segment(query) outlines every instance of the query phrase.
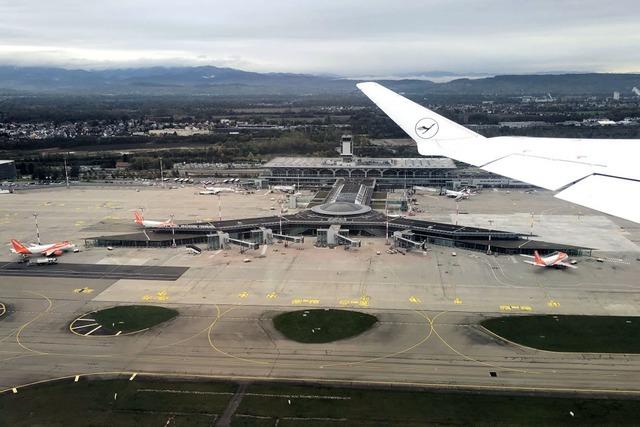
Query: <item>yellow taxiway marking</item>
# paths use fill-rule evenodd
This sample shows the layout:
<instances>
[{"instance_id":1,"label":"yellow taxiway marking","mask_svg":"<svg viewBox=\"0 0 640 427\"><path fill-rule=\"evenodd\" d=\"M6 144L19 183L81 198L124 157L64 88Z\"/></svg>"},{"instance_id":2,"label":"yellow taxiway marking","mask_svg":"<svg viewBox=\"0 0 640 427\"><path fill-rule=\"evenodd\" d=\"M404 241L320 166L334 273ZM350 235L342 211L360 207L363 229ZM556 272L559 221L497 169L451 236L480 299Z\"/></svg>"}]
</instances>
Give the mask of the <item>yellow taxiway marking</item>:
<instances>
[{"instance_id":1,"label":"yellow taxiway marking","mask_svg":"<svg viewBox=\"0 0 640 427\"><path fill-rule=\"evenodd\" d=\"M317 305L321 302L320 301L319 299L311 298L295 298L294 300L293 298L291 304L296 305Z\"/></svg>"},{"instance_id":2,"label":"yellow taxiway marking","mask_svg":"<svg viewBox=\"0 0 640 427\"><path fill-rule=\"evenodd\" d=\"M532 311L532 307L527 305L500 305L500 307L499 307L501 311L521 311L528 312Z\"/></svg>"},{"instance_id":3,"label":"yellow taxiway marking","mask_svg":"<svg viewBox=\"0 0 640 427\"><path fill-rule=\"evenodd\" d=\"M156 295L143 295L142 298L143 301L167 301L169 298L168 294L166 290L162 290L158 292L157 291Z\"/></svg>"},{"instance_id":4,"label":"yellow taxiway marking","mask_svg":"<svg viewBox=\"0 0 640 427\"><path fill-rule=\"evenodd\" d=\"M454 300L454 304L459 305L463 304L462 303L462 300L458 297L457 296Z\"/></svg>"},{"instance_id":5,"label":"yellow taxiway marking","mask_svg":"<svg viewBox=\"0 0 640 427\"><path fill-rule=\"evenodd\" d=\"M37 354L44 355L49 354L41 351L34 350L28 347L21 342L21 335L24 330L31 324L37 321L38 319L52 311L53 305L53 301L45 295L36 292L28 291L25 292L30 293L36 295L45 299L47 303L47 308L41 312L32 319L26 323L21 326L18 330L15 336L16 342L20 347L29 352Z\"/></svg>"},{"instance_id":6,"label":"yellow taxiway marking","mask_svg":"<svg viewBox=\"0 0 640 427\"><path fill-rule=\"evenodd\" d=\"M238 293L238 297L242 299L246 299L249 295L249 293L245 291Z\"/></svg>"},{"instance_id":7,"label":"yellow taxiway marking","mask_svg":"<svg viewBox=\"0 0 640 427\"><path fill-rule=\"evenodd\" d=\"M349 306L368 307L370 303L370 296L366 295L362 295L360 298L356 299L343 299L339 300L339 304L342 306Z\"/></svg>"},{"instance_id":8,"label":"yellow taxiway marking","mask_svg":"<svg viewBox=\"0 0 640 427\"><path fill-rule=\"evenodd\" d=\"M93 289L88 287L83 287L85 288L78 288L74 289L73 293L92 293L93 291Z\"/></svg>"},{"instance_id":9,"label":"yellow taxiway marking","mask_svg":"<svg viewBox=\"0 0 640 427\"><path fill-rule=\"evenodd\" d=\"M266 295L266 297L269 299L274 299L278 297L276 296L278 296L276 292L271 292Z\"/></svg>"},{"instance_id":10,"label":"yellow taxiway marking","mask_svg":"<svg viewBox=\"0 0 640 427\"><path fill-rule=\"evenodd\" d=\"M409 298L409 302L416 304L417 304L421 303L421 299L415 296L410 296Z\"/></svg>"},{"instance_id":11,"label":"yellow taxiway marking","mask_svg":"<svg viewBox=\"0 0 640 427\"><path fill-rule=\"evenodd\" d=\"M560 307L560 303L557 301L553 300L549 300L547 304L548 306L552 308L556 308Z\"/></svg>"},{"instance_id":12,"label":"yellow taxiway marking","mask_svg":"<svg viewBox=\"0 0 640 427\"><path fill-rule=\"evenodd\" d=\"M414 310L416 313L426 320L427 324L429 327L429 332L419 341L409 347L399 351L385 355L377 357L370 358L352 362L340 362L321 365L320 368L332 367L339 366L350 366L363 364L380 360L397 356L404 353L408 352L421 345L429 339L434 331L432 322L445 312L440 313L431 319L423 313Z\"/></svg>"}]
</instances>

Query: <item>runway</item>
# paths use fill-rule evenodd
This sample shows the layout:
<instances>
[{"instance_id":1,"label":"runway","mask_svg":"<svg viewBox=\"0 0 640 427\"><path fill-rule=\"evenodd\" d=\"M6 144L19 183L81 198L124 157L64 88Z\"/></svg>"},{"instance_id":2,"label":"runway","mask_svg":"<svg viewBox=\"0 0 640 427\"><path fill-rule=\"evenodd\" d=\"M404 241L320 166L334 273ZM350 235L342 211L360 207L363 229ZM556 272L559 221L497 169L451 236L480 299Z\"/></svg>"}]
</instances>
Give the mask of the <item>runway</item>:
<instances>
[{"instance_id":1,"label":"runway","mask_svg":"<svg viewBox=\"0 0 640 427\"><path fill-rule=\"evenodd\" d=\"M47 265L31 265L27 263L8 262L0 263L0 276L21 276L44 277L79 278L94 279L126 279L149 280L174 281L181 277L188 269L188 267L146 266L119 265L97 264L84 264L62 263Z\"/></svg>"}]
</instances>

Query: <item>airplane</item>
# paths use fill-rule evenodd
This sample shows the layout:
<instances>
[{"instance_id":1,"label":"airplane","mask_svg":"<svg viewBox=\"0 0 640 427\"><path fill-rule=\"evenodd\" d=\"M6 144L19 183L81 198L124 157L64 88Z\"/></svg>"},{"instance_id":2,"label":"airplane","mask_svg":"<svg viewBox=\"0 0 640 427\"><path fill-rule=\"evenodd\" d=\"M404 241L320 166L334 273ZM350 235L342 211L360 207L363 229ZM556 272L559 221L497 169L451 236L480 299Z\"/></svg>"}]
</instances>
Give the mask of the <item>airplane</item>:
<instances>
[{"instance_id":1,"label":"airplane","mask_svg":"<svg viewBox=\"0 0 640 427\"><path fill-rule=\"evenodd\" d=\"M171 219L165 221L161 221L145 220L142 214L137 211L134 212L135 223L144 227L145 228L169 228L177 226Z\"/></svg>"},{"instance_id":2,"label":"airplane","mask_svg":"<svg viewBox=\"0 0 640 427\"><path fill-rule=\"evenodd\" d=\"M534 256L527 255L521 254L521 256L528 258L533 259L533 261L523 261L526 263L531 264L535 266L549 268L562 268L560 269L569 268L578 268L570 263L565 262L569 258L567 254L563 252L555 252L550 255L545 257L541 257L537 251L534 251Z\"/></svg>"},{"instance_id":3,"label":"airplane","mask_svg":"<svg viewBox=\"0 0 640 427\"><path fill-rule=\"evenodd\" d=\"M43 256L47 257L56 256L61 256L64 252L75 251L76 246L68 241L46 244L33 244L26 246L17 240L13 239L11 241L12 248L10 249L12 253L18 254L25 258L36 256Z\"/></svg>"},{"instance_id":4,"label":"airplane","mask_svg":"<svg viewBox=\"0 0 640 427\"><path fill-rule=\"evenodd\" d=\"M237 189L232 187L207 187L205 186L203 191L198 192L201 195L216 195L222 193L233 193L237 192Z\"/></svg>"},{"instance_id":5,"label":"airplane","mask_svg":"<svg viewBox=\"0 0 640 427\"><path fill-rule=\"evenodd\" d=\"M468 189L464 189L460 191L446 190L445 188L443 195L444 195L450 198L455 198L456 201L467 199L473 194Z\"/></svg>"},{"instance_id":6,"label":"airplane","mask_svg":"<svg viewBox=\"0 0 640 427\"><path fill-rule=\"evenodd\" d=\"M279 192L292 194L295 193L296 189L295 183L294 185L276 185L272 187L271 186L271 191L279 191Z\"/></svg>"},{"instance_id":7,"label":"airplane","mask_svg":"<svg viewBox=\"0 0 640 427\"><path fill-rule=\"evenodd\" d=\"M637 160L640 156L640 140L587 139L515 137L500 137L486 138L374 82L358 83L358 88L378 106L416 142L419 154L427 156L444 156L473 165L488 171L553 191L559 191L554 197L619 217L640 224L640 198L628 196L640 193L640 170L637 166Z\"/></svg>"}]
</instances>

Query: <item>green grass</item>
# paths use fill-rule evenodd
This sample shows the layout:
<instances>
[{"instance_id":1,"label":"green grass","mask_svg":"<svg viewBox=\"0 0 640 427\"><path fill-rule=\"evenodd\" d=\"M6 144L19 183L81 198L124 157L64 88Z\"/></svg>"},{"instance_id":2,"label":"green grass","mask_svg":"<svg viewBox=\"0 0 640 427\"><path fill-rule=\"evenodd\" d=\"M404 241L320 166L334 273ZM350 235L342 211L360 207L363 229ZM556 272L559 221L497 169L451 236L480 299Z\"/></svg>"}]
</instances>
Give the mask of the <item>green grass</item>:
<instances>
[{"instance_id":1,"label":"green grass","mask_svg":"<svg viewBox=\"0 0 640 427\"><path fill-rule=\"evenodd\" d=\"M223 412L236 388L234 384L190 382L185 381L171 382L144 380L136 379L135 381L121 380L102 380L73 382L69 380L28 388L20 389L18 394L6 393L0 396L0 426L115 426L122 427L147 425L164 426L171 417L170 426L207 426L212 425L213 420ZM177 391L204 392L208 394L186 393L170 393L165 390ZM151 392L145 390L164 390L161 392ZM113 399L116 392L118 399Z\"/></svg>"},{"instance_id":2,"label":"green grass","mask_svg":"<svg viewBox=\"0 0 640 427\"><path fill-rule=\"evenodd\" d=\"M377 317L364 313L344 310L326 309L310 309L283 313L276 316L273 320L275 328L291 340L304 343L325 343L356 336L371 328L377 321Z\"/></svg>"},{"instance_id":3,"label":"green grass","mask_svg":"<svg viewBox=\"0 0 640 427\"><path fill-rule=\"evenodd\" d=\"M531 426L550 426L561 425L594 426L598 425L625 426L637 425L637 415L640 411L640 400L584 398L536 395L514 396L473 393L437 392L310 386L263 383L249 385L232 422L232 426L273 426L290 427L295 426L356 425L360 427L398 425L413 427L428 425ZM134 381L120 380L81 380L77 384L71 379L32 387L20 388L18 394L6 393L0 395L0 426L119 426L210 426L223 412L237 388L236 384L217 382L176 381L151 380L138 376Z\"/></svg>"},{"instance_id":4,"label":"green grass","mask_svg":"<svg viewBox=\"0 0 640 427\"><path fill-rule=\"evenodd\" d=\"M511 341L534 348L553 351L576 352L631 353L640 353L640 317L560 315L538 315L534 316L522 316L502 317L485 320L480 324L494 333Z\"/></svg>"},{"instance_id":5,"label":"green grass","mask_svg":"<svg viewBox=\"0 0 640 427\"><path fill-rule=\"evenodd\" d=\"M384 426L391 425L414 426L437 425L512 426L551 426L560 425L593 426L597 425L626 426L637 425L637 415L640 410L640 400L569 398L553 396L515 396L463 393L339 388L256 384L251 386L247 392L259 395L245 395L233 420L233 426L268 425L265 419L256 419L255 423L243 415L269 417L281 427L300 426L311 427L329 425ZM296 398L295 395L312 396L335 396L347 399L341 400ZM274 395L278 397L263 396L259 394ZM574 411L573 418L569 412Z\"/></svg>"},{"instance_id":6,"label":"green grass","mask_svg":"<svg viewBox=\"0 0 640 427\"><path fill-rule=\"evenodd\" d=\"M146 329L171 319L179 314L176 310L163 307L147 305L131 305L127 306L119 306L97 311L94 315L97 322L105 328L114 331L131 332Z\"/></svg>"}]
</instances>

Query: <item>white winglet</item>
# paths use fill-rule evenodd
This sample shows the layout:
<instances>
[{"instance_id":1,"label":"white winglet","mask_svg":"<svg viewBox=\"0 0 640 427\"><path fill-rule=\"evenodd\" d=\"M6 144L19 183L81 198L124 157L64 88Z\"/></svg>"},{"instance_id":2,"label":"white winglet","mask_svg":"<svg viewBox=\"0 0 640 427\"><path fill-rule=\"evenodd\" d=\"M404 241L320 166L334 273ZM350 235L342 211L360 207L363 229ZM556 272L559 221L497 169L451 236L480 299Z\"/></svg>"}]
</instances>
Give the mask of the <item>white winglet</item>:
<instances>
[{"instance_id":1,"label":"white winglet","mask_svg":"<svg viewBox=\"0 0 640 427\"><path fill-rule=\"evenodd\" d=\"M474 139L484 139L484 137L400 95L374 82L358 83L357 87L379 107L417 143L419 153L423 155L445 155L446 150L441 143L449 141L454 141Z\"/></svg>"},{"instance_id":2,"label":"white winglet","mask_svg":"<svg viewBox=\"0 0 640 427\"><path fill-rule=\"evenodd\" d=\"M421 155L435 155L449 157L481 168L491 172L555 191L561 191L557 197L635 222L640 223L640 170L636 163L640 155L640 140L543 138L511 137L486 138L376 83L368 82L356 86L379 107L417 143L418 151Z\"/></svg>"}]
</instances>

